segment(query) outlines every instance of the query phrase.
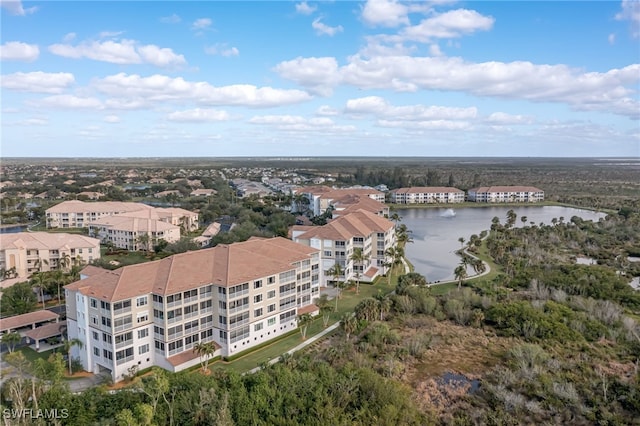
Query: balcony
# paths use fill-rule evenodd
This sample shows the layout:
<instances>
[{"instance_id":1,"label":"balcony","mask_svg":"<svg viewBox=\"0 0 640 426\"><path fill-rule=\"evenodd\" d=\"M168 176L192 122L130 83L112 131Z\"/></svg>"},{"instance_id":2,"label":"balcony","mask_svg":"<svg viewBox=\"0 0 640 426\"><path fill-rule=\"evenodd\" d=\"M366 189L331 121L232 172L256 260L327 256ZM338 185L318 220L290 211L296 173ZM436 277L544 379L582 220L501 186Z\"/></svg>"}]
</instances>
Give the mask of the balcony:
<instances>
[{"instance_id":1,"label":"balcony","mask_svg":"<svg viewBox=\"0 0 640 426\"><path fill-rule=\"evenodd\" d=\"M238 306L234 308L231 308L228 310L230 315L231 314L237 313L239 312L248 310L250 306L250 304L246 304L244 305Z\"/></svg>"}]
</instances>

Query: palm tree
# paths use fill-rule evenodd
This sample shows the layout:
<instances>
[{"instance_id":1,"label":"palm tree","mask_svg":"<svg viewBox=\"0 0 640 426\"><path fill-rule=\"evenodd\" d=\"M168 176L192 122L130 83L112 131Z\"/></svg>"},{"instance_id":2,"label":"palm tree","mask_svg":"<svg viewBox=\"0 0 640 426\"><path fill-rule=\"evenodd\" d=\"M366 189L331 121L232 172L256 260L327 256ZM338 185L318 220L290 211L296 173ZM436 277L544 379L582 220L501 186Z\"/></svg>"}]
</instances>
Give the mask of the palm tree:
<instances>
[{"instance_id":1,"label":"palm tree","mask_svg":"<svg viewBox=\"0 0 640 426\"><path fill-rule=\"evenodd\" d=\"M83 342L80 339L76 338L72 338L74 339L68 339L64 341L63 348L64 352L67 353L69 368L69 375L73 375L72 367L72 363L71 350L73 346L77 346L80 350L83 346Z\"/></svg>"},{"instance_id":2,"label":"palm tree","mask_svg":"<svg viewBox=\"0 0 640 426\"><path fill-rule=\"evenodd\" d=\"M215 354L215 347L213 342L200 342L195 344L193 348L193 352L199 356L201 365L203 372L206 372L208 369L208 364L210 360L211 355Z\"/></svg>"},{"instance_id":3,"label":"palm tree","mask_svg":"<svg viewBox=\"0 0 640 426\"><path fill-rule=\"evenodd\" d=\"M323 319L323 327L327 328L330 315L331 311L333 310L327 295L325 293L315 300L316 307L317 305L321 314Z\"/></svg>"},{"instance_id":4,"label":"palm tree","mask_svg":"<svg viewBox=\"0 0 640 426\"><path fill-rule=\"evenodd\" d=\"M32 275L31 280L31 286L38 288L42 304L42 308L45 309L44 288L47 284L48 278L43 272L37 272Z\"/></svg>"},{"instance_id":5,"label":"palm tree","mask_svg":"<svg viewBox=\"0 0 640 426\"><path fill-rule=\"evenodd\" d=\"M298 316L298 326L300 330L302 337L303 340L305 340L308 327L311 323L313 321L313 317L310 314L306 313Z\"/></svg>"},{"instance_id":6,"label":"palm tree","mask_svg":"<svg viewBox=\"0 0 640 426\"><path fill-rule=\"evenodd\" d=\"M387 284L390 285L391 274L394 268L398 265L402 264L402 260L404 256L404 251L401 247L395 246L397 247L391 247L386 250L385 255L390 258L390 262L386 262L385 266L389 267L387 274Z\"/></svg>"},{"instance_id":7,"label":"palm tree","mask_svg":"<svg viewBox=\"0 0 640 426\"><path fill-rule=\"evenodd\" d=\"M69 254L68 253L64 253L60 258L59 263L61 269L66 270L70 267L71 263L71 258Z\"/></svg>"},{"instance_id":8,"label":"palm tree","mask_svg":"<svg viewBox=\"0 0 640 426\"><path fill-rule=\"evenodd\" d=\"M458 289L460 289L463 281L467 278L467 275L466 266L462 264L461 264L455 268L454 273L456 280L458 280Z\"/></svg>"},{"instance_id":9,"label":"palm tree","mask_svg":"<svg viewBox=\"0 0 640 426\"><path fill-rule=\"evenodd\" d=\"M327 272L334 278L335 284L334 284L337 291L335 301L336 305L334 310L337 311L337 302L341 295L342 286L340 281L340 277L342 276L344 272L340 263L336 262Z\"/></svg>"},{"instance_id":10,"label":"palm tree","mask_svg":"<svg viewBox=\"0 0 640 426\"><path fill-rule=\"evenodd\" d=\"M373 298L369 297L362 300L357 305L354 310L355 312L356 318L361 320L370 321L376 318L379 312L379 304L377 300Z\"/></svg>"},{"instance_id":11,"label":"palm tree","mask_svg":"<svg viewBox=\"0 0 640 426\"><path fill-rule=\"evenodd\" d=\"M459 237L458 240L459 241L461 245L461 250L463 247L463 245L465 241L465 238L463 237Z\"/></svg>"},{"instance_id":12,"label":"palm tree","mask_svg":"<svg viewBox=\"0 0 640 426\"><path fill-rule=\"evenodd\" d=\"M383 321L384 317L390 310L392 306L392 301L387 294L380 292L374 296L378 303L378 310L380 314L380 321Z\"/></svg>"},{"instance_id":13,"label":"palm tree","mask_svg":"<svg viewBox=\"0 0 640 426\"><path fill-rule=\"evenodd\" d=\"M351 334L356 331L357 327L357 322L353 314L349 313L345 313L342 317L340 323L345 333L347 342L349 339Z\"/></svg>"},{"instance_id":14,"label":"palm tree","mask_svg":"<svg viewBox=\"0 0 640 426\"><path fill-rule=\"evenodd\" d=\"M356 294L359 294L360 274L360 269L362 269L363 265L369 257L364 254L362 248L354 248L353 252L349 259L354 262L354 264L358 266L357 268L353 267L356 273Z\"/></svg>"},{"instance_id":15,"label":"palm tree","mask_svg":"<svg viewBox=\"0 0 640 426\"><path fill-rule=\"evenodd\" d=\"M7 332L9 333L4 333L1 338L1 342L7 346L9 353L12 353L15 348L16 345L21 342L22 338L20 334L17 332Z\"/></svg>"}]
</instances>

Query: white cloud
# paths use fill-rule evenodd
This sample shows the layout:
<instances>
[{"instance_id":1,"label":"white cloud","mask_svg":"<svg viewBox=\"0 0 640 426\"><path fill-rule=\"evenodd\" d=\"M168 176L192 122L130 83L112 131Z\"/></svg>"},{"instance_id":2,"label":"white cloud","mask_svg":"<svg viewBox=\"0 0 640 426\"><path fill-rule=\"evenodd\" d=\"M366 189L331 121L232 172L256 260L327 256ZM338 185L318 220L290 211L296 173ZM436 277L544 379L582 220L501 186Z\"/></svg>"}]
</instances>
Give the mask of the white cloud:
<instances>
[{"instance_id":1,"label":"white cloud","mask_svg":"<svg viewBox=\"0 0 640 426\"><path fill-rule=\"evenodd\" d=\"M228 47L226 43L219 43L213 46L205 47L205 53L212 55L220 55L225 57L238 56L240 51L235 47Z\"/></svg>"},{"instance_id":2,"label":"white cloud","mask_svg":"<svg viewBox=\"0 0 640 426\"><path fill-rule=\"evenodd\" d=\"M54 44L49 46L49 51L54 54L65 57L78 59L85 58L106 62L118 64L135 64L148 63L160 67L174 67L187 64L183 55L174 53L172 49L168 48L161 48L155 45L139 45L137 41L125 39L118 41L113 40L101 41L86 41L74 46L69 44Z\"/></svg>"},{"instance_id":3,"label":"white cloud","mask_svg":"<svg viewBox=\"0 0 640 426\"><path fill-rule=\"evenodd\" d=\"M73 74L67 73L47 73L39 71L27 73L20 72L1 76L0 84L3 88L13 90L25 92L43 93L56 94L61 93L75 82Z\"/></svg>"},{"instance_id":4,"label":"white cloud","mask_svg":"<svg viewBox=\"0 0 640 426\"><path fill-rule=\"evenodd\" d=\"M122 120L116 115L108 115L104 117L104 122L115 124L116 123L118 123Z\"/></svg>"},{"instance_id":5,"label":"white cloud","mask_svg":"<svg viewBox=\"0 0 640 426\"><path fill-rule=\"evenodd\" d=\"M528 124L532 124L534 121L533 117L522 115L514 115L502 112L494 112L487 117L487 122L492 124L503 125Z\"/></svg>"},{"instance_id":6,"label":"white cloud","mask_svg":"<svg viewBox=\"0 0 640 426\"><path fill-rule=\"evenodd\" d=\"M408 14L409 10L407 6L395 0L369 0L362 9L362 18L365 23L373 26L396 27L409 24Z\"/></svg>"},{"instance_id":7,"label":"white cloud","mask_svg":"<svg viewBox=\"0 0 640 426\"><path fill-rule=\"evenodd\" d=\"M103 104L99 99L91 97L80 97L66 94L64 95L58 95L47 97L39 101L35 102L38 105L52 108L69 109L103 109Z\"/></svg>"},{"instance_id":8,"label":"white cloud","mask_svg":"<svg viewBox=\"0 0 640 426\"><path fill-rule=\"evenodd\" d=\"M631 29L631 33L632 37L636 38L640 37L640 1L636 0L622 0L621 5L621 11L615 15L615 20L626 21L630 21Z\"/></svg>"},{"instance_id":9,"label":"white cloud","mask_svg":"<svg viewBox=\"0 0 640 426\"><path fill-rule=\"evenodd\" d=\"M76 37L76 33L72 32L69 32L71 33L67 33L63 38L63 41L66 43L73 41Z\"/></svg>"},{"instance_id":10,"label":"white cloud","mask_svg":"<svg viewBox=\"0 0 640 426\"><path fill-rule=\"evenodd\" d=\"M212 24L212 20L209 18L199 18L193 22L192 27L193 30L203 30L209 28Z\"/></svg>"},{"instance_id":11,"label":"white cloud","mask_svg":"<svg viewBox=\"0 0 640 426\"><path fill-rule=\"evenodd\" d=\"M297 13L305 15L309 15L316 11L318 7L309 5L306 1L299 3L296 4L295 7Z\"/></svg>"},{"instance_id":12,"label":"white cloud","mask_svg":"<svg viewBox=\"0 0 640 426\"><path fill-rule=\"evenodd\" d=\"M124 34L124 31L103 31L99 33L98 38L114 38Z\"/></svg>"},{"instance_id":13,"label":"white cloud","mask_svg":"<svg viewBox=\"0 0 640 426\"><path fill-rule=\"evenodd\" d=\"M29 14L35 13L39 8L36 6L25 9L22 4L21 0L1 0L0 5L3 9L7 10L10 14L20 16L25 16Z\"/></svg>"},{"instance_id":14,"label":"white cloud","mask_svg":"<svg viewBox=\"0 0 640 426\"><path fill-rule=\"evenodd\" d=\"M274 69L280 76L293 81L301 85L309 88L316 93L327 95L331 93L333 87L340 83L341 79L339 72L338 64L335 58L331 57L322 57L318 58L314 57L306 58L298 57L296 59L279 63Z\"/></svg>"},{"instance_id":15,"label":"white cloud","mask_svg":"<svg viewBox=\"0 0 640 426\"><path fill-rule=\"evenodd\" d=\"M612 34L609 34L608 39L609 44L613 45L615 42L616 35L614 33L610 33Z\"/></svg>"},{"instance_id":16,"label":"white cloud","mask_svg":"<svg viewBox=\"0 0 640 426\"><path fill-rule=\"evenodd\" d=\"M340 132L351 132L355 131L355 126L350 126L336 125L333 120L327 117L315 117L308 119L302 116L286 115L266 115L262 116L254 116L247 122L254 124L273 126L281 130L299 132L304 132L311 131L323 133Z\"/></svg>"},{"instance_id":17,"label":"white cloud","mask_svg":"<svg viewBox=\"0 0 640 426\"><path fill-rule=\"evenodd\" d=\"M316 34L320 35L324 35L333 36L338 33L343 31L343 27L339 25L334 27L329 26L321 22L321 17L315 19L312 23L312 27L316 30Z\"/></svg>"},{"instance_id":18,"label":"white cloud","mask_svg":"<svg viewBox=\"0 0 640 426\"><path fill-rule=\"evenodd\" d=\"M637 99L637 86L640 81L640 64L633 64L620 69L613 69L606 72L586 72L563 65L539 65L523 61L506 63L497 61L481 63L467 62L460 58L446 57L379 56L367 59L356 55L349 58L349 63L339 68L335 58L298 58L278 64L274 69L281 76L319 93L331 93L332 88L340 84L347 84L364 89L391 89L397 91L437 90L459 91L474 95L510 99L523 99L536 102L555 102L569 104L574 110L589 111L602 111L632 117L640 117L640 104Z\"/></svg>"},{"instance_id":19,"label":"white cloud","mask_svg":"<svg viewBox=\"0 0 640 426\"><path fill-rule=\"evenodd\" d=\"M171 113L167 116L167 120L181 122L214 122L227 121L231 118L228 112L220 110L195 108L190 110L178 111Z\"/></svg>"},{"instance_id":20,"label":"white cloud","mask_svg":"<svg viewBox=\"0 0 640 426\"><path fill-rule=\"evenodd\" d=\"M160 102L191 101L201 105L240 105L258 108L292 104L308 101L312 98L308 93L298 90L275 89L270 87L258 87L251 85L233 85L217 87L211 85L207 82L189 82L180 77L174 78L162 75L155 75L146 77L122 73L95 80L93 85L98 91L118 99L131 99L132 101L152 103Z\"/></svg>"},{"instance_id":21,"label":"white cloud","mask_svg":"<svg viewBox=\"0 0 640 426\"><path fill-rule=\"evenodd\" d=\"M143 61L159 67L173 67L186 64L186 61L183 55L179 55L175 53L169 48L163 48L153 45L138 46L138 52L141 56Z\"/></svg>"},{"instance_id":22,"label":"white cloud","mask_svg":"<svg viewBox=\"0 0 640 426\"><path fill-rule=\"evenodd\" d=\"M383 98L376 96L371 96L355 99L351 99L347 101L344 113L360 115L370 114L382 119L393 119L397 121L452 120L460 120L473 119L477 117L477 108L473 107L454 107L415 105L401 106L392 106Z\"/></svg>"},{"instance_id":23,"label":"white cloud","mask_svg":"<svg viewBox=\"0 0 640 426\"><path fill-rule=\"evenodd\" d=\"M181 22L181 17L176 14L175 13L171 15L166 17L161 17L160 20L161 23L170 24L176 24Z\"/></svg>"},{"instance_id":24,"label":"white cloud","mask_svg":"<svg viewBox=\"0 0 640 426\"><path fill-rule=\"evenodd\" d=\"M7 42L0 46L0 60L11 60L31 62L37 59L39 55L39 46L20 42Z\"/></svg>"},{"instance_id":25,"label":"white cloud","mask_svg":"<svg viewBox=\"0 0 640 426\"><path fill-rule=\"evenodd\" d=\"M422 20L420 24L404 28L399 34L403 39L424 42L428 42L434 39L443 38L455 38L481 30L487 31L491 29L495 21L493 17L482 15L473 10L459 9L450 11Z\"/></svg>"},{"instance_id":26,"label":"white cloud","mask_svg":"<svg viewBox=\"0 0 640 426\"><path fill-rule=\"evenodd\" d=\"M431 44L429 47L429 52L431 56L443 56L443 53L440 48L438 44Z\"/></svg>"},{"instance_id":27,"label":"white cloud","mask_svg":"<svg viewBox=\"0 0 640 426\"><path fill-rule=\"evenodd\" d=\"M383 119L377 121L377 125L383 127L410 129L439 130L463 130L471 127L470 123L463 121L437 120L414 121L394 120L387 120Z\"/></svg>"},{"instance_id":28,"label":"white cloud","mask_svg":"<svg viewBox=\"0 0 640 426\"><path fill-rule=\"evenodd\" d=\"M335 109L327 105L323 105L316 110L316 115L325 116L334 116L338 115L338 110Z\"/></svg>"}]
</instances>

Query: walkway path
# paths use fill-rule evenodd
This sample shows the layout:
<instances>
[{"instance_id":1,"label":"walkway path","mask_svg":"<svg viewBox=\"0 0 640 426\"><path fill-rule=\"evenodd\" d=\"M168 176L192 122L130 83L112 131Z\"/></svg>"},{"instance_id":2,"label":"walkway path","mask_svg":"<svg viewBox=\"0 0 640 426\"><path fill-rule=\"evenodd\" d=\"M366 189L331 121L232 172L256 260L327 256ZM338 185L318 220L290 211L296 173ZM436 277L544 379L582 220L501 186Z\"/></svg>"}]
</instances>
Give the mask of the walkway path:
<instances>
[{"instance_id":1,"label":"walkway path","mask_svg":"<svg viewBox=\"0 0 640 426\"><path fill-rule=\"evenodd\" d=\"M486 275L490 273L491 271L490 265L486 261L482 261L486 269L482 272L471 276L468 276L465 280L475 279ZM453 283L457 283L458 281L457 279L450 280L440 281L436 283L429 283L428 286L435 286L445 284ZM478 257L470 253L465 248L464 252L469 256L475 259L479 259Z\"/></svg>"},{"instance_id":2,"label":"walkway path","mask_svg":"<svg viewBox=\"0 0 640 426\"><path fill-rule=\"evenodd\" d=\"M311 337L290 350L285 353L292 354L298 351L315 342L327 334L330 333L340 326L340 322L338 321L321 332ZM268 365L272 365L280 361L280 357L268 361ZM250 370L244 374L254 373L260 370L263 367L257 367Z\"/></svg>"}]
</instances>

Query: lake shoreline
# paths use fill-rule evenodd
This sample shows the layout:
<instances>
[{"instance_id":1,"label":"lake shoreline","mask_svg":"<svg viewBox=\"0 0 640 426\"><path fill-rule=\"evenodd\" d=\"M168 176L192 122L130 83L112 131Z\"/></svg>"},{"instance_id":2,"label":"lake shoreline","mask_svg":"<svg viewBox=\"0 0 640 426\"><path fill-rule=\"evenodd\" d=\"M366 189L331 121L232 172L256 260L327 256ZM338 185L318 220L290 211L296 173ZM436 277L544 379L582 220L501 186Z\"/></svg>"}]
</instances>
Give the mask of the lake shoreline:
<instances>
[{"instance_id":1,"label":"lake shoreline","mask_svg":"<svg viewBox=\"0 0 640 426\"><path fill-rule=\"evenodd\" d=\"M464 208L480 208L503 207L510 207L514 208L519 207L538 207L553 206L571 208L606 214L614 214L617 212L607 209L600 209L593 207L587 207L574 205L572 204L549 201L542 202L529 203L525 202L520 203L516 202L502 203L479 203L473 202L451 203L424 203L406 204L384 203L389 207L391 211L395 211L405 209L432 209L443 208L447 209Z\"/></svg>"}]
</instances>

